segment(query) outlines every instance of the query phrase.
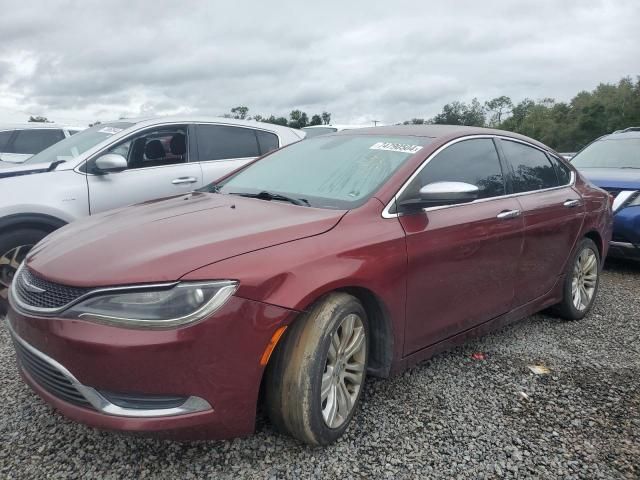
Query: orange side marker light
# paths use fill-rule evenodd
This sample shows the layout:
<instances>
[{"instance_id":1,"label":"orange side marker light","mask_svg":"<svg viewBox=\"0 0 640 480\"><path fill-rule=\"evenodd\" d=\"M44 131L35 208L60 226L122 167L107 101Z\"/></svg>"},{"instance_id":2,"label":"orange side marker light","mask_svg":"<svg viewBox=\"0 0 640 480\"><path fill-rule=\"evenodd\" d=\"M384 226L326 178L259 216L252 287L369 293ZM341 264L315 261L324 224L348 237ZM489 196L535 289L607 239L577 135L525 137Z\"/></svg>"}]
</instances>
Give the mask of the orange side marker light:
<instances>
[{"instance_id":1,"label":"orange side marker light","mask_svg":"<svg viewBox=\"0 0 640 480\"><path fill-rule=\"evenodd\" d=\"M287 326L281 326L275 331L270 340L264 351L260 360L260 365L265 366L268 362L272 353L276 346L279 340L286 330Z\"/></svg>"}]
</instances>

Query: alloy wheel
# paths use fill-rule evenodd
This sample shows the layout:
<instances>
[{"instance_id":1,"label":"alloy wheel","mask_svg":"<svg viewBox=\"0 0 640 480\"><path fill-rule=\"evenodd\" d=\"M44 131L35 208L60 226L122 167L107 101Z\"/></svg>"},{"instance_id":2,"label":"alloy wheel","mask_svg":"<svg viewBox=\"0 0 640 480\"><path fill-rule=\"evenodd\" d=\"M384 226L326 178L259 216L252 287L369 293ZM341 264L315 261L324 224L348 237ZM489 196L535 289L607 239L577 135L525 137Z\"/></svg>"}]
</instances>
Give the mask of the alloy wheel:
<instances>
[{"instance_id":1,"label":"alloy wheel","mask_svg":"<svg viewBox=\"0 0 640 480\"><path fill-rule=\"evenodd\" d=\"M321 404L324 421L329 428L338 428L348 419L357 399L363 381L366 358L366 335L362 319L357 314L350 314L343 318L337 330L332 336L321 384Z\"/></svg>"},{"instance_id":2,"label":"alloy wheel","mask_svg":"<svg viewBox=\"0 0 640 480\"><path fill-rule=\"evenodd\" d=\"M576 259L573 272L572 285L572 298L574 307L579 311L583 311L588 308L594 295L597 284L598 276L598 264L597 257L594 251L589 248L584 248Z\"/></svg>"},{"instance_id":3,"label":"alloy wheel","mask_svg":"<svg viewBox=\"0 0 640 480\"><path fill-rule=\"evenodd\" d=\"M8 290L18 268L33 245L21 245L12 249L0 256L0 299L6 300L8 297Z\"/></svg>"}]
</instances>

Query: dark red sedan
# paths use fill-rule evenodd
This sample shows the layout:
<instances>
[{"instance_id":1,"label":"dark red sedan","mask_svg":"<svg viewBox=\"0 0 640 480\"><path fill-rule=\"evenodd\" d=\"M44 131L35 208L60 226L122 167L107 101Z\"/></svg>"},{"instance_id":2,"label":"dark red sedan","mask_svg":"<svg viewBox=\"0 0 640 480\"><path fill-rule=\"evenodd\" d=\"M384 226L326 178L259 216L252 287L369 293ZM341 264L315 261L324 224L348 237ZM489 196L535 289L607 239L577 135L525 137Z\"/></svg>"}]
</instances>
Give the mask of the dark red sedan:
<instances>
[{"instance_id":1,"label":"dark red sedan","mask_svg":"<svg viewBox=\"0 0 640 480\"><path fill-rule=\"evenodd\" d=\"M11 291L8 321L23 378L38 394L68 417L100 428L159 433L180 438L219 438L251 434L260 398L275 426L310 444L328 444L344 433L356 410L366 375L387 377L465 339L550 307L565 319L581 319L593 305L612 226L611 197L589 183L554 151L531 139L503 131L447 126L398 126L351 131L308 139L270 154L205 190L98 215L60 229L34 248L18 272Z\"/></svg>"}]
</instances>

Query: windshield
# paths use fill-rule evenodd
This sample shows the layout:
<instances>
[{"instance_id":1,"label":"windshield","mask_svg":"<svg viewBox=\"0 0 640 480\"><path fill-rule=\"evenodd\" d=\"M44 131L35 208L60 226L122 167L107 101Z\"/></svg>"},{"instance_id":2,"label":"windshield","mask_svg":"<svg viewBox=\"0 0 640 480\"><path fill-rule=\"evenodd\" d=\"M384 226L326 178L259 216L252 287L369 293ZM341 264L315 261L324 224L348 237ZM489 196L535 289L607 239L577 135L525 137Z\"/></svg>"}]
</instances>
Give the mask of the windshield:
<instances>
[{"instance_id":1,"label":"windshield","mask_svg":"<svg viewBox=\"0 0 640 480\"><path fill-rule=\"evenodd\" d=\"M65 161L71 160L113 135L127 128L131 127L135 123L125 122L113 122L115 123L100 124L77 133L57 143L26 160L24 164L33 164L46 162Z\"/></svg>"},{"instance_id":2,"label":"windshield","mask_svg":"<svg viewBox=\"0 0 640 480\"><path fill-rule=\"evenodd\" d=\"M304 138L310 138L330 133L334 133L337 132L337 129L332 127L321 127L315 128L305 128L301 129L306 132L306 137Z\"/></svg>"},{"instance_id":3,"label":"windshield","mask_svg":"<svg viewBox=\"0 0 640 480\"><path fill-rule=\"evenodd\" d=\"M640 169L640 138L629 138L627 139L619 139L603 140L597 141L588 146L574 157L570 162L578 168L635 168Z\"/></svg>"},{"instance_id":4,"label":"windshield","mask_svg":"<svg viewBox=\"0 0 640 480\"><path fill-rule=\"evenodd\" d=\"M302 202L313 207L343 209L353 208L363 203L410 157L421 150L423 146L431 142L431 137L394 137L363 135L322 136L300 142L277 151L254 163L218 185L208 187L208 191L217 191L224 194L258 194L266 192L283 195Z\"/></svg>"}]
</instances>

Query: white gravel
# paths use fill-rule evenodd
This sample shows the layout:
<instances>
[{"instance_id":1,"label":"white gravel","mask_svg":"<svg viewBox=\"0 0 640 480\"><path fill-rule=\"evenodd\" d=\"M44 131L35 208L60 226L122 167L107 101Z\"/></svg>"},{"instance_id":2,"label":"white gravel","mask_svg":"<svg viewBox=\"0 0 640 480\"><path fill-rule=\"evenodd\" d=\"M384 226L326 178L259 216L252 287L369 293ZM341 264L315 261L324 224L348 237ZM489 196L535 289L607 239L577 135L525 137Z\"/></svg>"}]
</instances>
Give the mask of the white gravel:
<instances>
[{"instance_id":1,"label":"white gravel","mask_svg":"<svg viewBox=\"0 0 640 480\"><path fill-rule=\"evenodd\" d=\"M640 268L620 263L607 265L596 309L584 321L567 323L540 314L422 364L391 380L368 380L360 413L344 438L333 446L313 449L276 433L261 416L257 433L252 437L222 442L178 443L102 432L68 421L45 405L19 379L5 325L0 328L0 478L384 478L603 478L640 478ZM528 365L543 365L551 369L550 375L534 375ZM473 352L485 352L486 360L472 360Z\"/></svg>"}]
</instances>

